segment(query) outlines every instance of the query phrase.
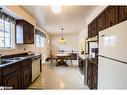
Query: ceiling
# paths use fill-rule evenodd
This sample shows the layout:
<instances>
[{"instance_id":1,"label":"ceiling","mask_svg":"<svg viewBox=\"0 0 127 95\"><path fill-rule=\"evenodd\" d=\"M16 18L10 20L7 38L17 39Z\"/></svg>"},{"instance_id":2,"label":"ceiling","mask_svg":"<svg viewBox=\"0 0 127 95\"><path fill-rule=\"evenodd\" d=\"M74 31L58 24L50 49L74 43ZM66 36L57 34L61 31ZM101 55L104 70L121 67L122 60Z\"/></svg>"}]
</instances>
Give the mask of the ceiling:
<instances>
[{"instance_id":1,"label":"ceiling","mask_svg":"<svg viewBox=\"0 0 127 95\"><path fill-rule=\"evenodd\" d=\"M87 18L97 6L62 6L61 13L57 14L55 14L51 11L51 7L49 6L22 6L25 10L31 14L31 16L33 16L37 21L37 26L38 26L43 29L48 33L52 35L57 35L61 34L61 30L62 26L64 29L63 33L66 34L70 34L74 33L76 34L80 32L84 29L85 25L86 18Z\"/></svg>"}]
</instances>

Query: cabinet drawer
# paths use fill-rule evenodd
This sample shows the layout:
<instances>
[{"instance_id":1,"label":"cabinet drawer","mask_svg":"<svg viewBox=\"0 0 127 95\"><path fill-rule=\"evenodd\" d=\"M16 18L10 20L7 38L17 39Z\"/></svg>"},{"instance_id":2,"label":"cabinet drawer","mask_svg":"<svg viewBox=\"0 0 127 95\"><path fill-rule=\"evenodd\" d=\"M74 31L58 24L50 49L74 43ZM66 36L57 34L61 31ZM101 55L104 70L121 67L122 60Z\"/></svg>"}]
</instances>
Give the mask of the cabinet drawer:
<instances>
[{"instance_id":1,"label":"cabinet drawer","mask_svg":"<svg viewBox=\"0 0 127 95\"><path fill-rule=\"evenodd\" d=\"M3 76L5 76L14 72L18 71L20 67L19 63L16 63L16 64L9 66L5 68L3 68Z\"/></svg>"},{"instance_id":2,"label":"cabinet drawer","mask_svg":"<svg viewBox=\"0 0 127 95\"><path fill-rule=\"evenodd\" d=\"M31 59L27 59L27 60L21 62L21 67L24 67L29 65L33 62L32 61Z\"/></svg>"}]
</instances>

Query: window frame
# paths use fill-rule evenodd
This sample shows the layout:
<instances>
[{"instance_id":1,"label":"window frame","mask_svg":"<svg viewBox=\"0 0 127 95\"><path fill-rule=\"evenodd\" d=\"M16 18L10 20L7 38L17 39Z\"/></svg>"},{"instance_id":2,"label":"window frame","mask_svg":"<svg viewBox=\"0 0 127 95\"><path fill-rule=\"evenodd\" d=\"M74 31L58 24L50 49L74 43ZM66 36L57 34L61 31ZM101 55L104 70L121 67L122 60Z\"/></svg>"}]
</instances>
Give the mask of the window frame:
<instances>
[{"instance_id":1,"label":"window frame","mask_svg":"<svg viewBox=\"0 0 127 95\"><path fill-rule=\"evenodd\" d=\"M3 38L4 36L3 40L4 38L4 44L2 48L0 45L0 51L6 50L10 50L11 48L11 50L15 48L15 24L12 22L6 20L2 18L0 18L1 19L3 20L2 24L3 22L3 31L2 31L4 34ZM6 40L5 31L6 33L5 29L6 23L5 25L6 21L9 25L9 29L10 28L8 32L9 32L10 37L7 38L11 41L10 42L9 44L10 44L8 48L5 43L6 43ZM1 36L1 38L2 38L2 37Z\"/></svg>"},{"instance_id":2,"label":"window frame","mask_svg":"<svg viewBox=\"0 0 127 95\"><path fill-rule=\"evenodd\" d=\"M35 33L35 44L37 48L41 48L45 47L45 37L41 36L41 34ZM37 34L39 38L40 39L37 39ZM37 44L37 40L40 40L38 42ZM42 39L43 39L43 40L42 41ZM37 45L38 44L40 45Z\"/></svg>"}]
</instances>

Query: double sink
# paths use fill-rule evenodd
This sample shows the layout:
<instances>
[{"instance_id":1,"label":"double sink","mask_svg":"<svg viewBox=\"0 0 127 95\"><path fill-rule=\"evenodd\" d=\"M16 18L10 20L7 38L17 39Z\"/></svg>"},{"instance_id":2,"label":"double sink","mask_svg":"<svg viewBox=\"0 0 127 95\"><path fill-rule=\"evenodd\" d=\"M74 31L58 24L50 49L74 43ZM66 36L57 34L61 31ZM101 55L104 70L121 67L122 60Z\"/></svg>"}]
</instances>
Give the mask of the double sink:
<instances>
[{"instance_id":1,"label":"double sink","mask_svg":"<svg viewBox=\"0 0 127 95\"><path fill-rule=\"evenodd\" d=\"M9 58L1 59L0 64L7 64L11 62L17 61L25 58L26 57L12 57L14 58Z\"/></svg>"}]
</instances>

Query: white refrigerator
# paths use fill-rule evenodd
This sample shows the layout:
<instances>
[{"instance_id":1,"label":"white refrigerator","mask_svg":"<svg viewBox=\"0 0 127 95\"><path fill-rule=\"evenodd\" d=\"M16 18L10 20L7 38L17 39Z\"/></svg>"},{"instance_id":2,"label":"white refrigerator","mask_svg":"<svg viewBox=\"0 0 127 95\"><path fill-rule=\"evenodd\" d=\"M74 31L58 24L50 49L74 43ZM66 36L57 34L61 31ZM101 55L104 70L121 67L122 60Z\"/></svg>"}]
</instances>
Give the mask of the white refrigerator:
<instances>
[{"instance_id":1,"label":"white refrigerator","mask_svg":"<svg viewBox=\"0 0 127 95\"><path fill-rule=\"evenodd\" d=\"M127 89L127 21L125 21L118 24L104 30L99 32L99 53L98 70L98 89Z\"/></svg>"}]
</instances>

